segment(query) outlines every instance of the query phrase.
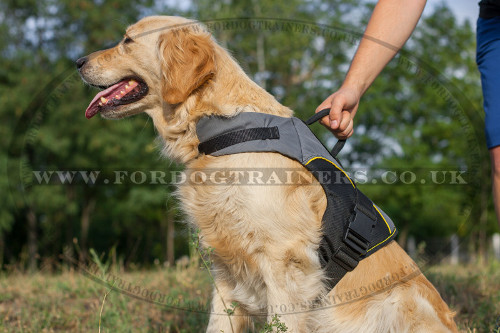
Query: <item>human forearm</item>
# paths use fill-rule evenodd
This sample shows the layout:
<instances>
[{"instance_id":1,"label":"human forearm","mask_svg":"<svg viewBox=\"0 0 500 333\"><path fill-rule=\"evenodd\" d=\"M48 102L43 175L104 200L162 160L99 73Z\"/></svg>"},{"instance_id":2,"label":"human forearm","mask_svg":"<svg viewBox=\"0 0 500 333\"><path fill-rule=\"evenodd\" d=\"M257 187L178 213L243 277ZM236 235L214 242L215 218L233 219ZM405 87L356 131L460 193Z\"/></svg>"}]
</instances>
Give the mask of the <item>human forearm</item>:
<instances>
[{"instance_id":1,"label":"human forearm","mask_svg":"<svg viewBox=\"0 0 500 333\"><path fill-rule=\"evenodd\" d=\"M342 86L334 93L325 99L317 108L316 112L325 108L330 108L329 116L324 117L321 121L327 127L340 139L345 139L352 135L354 130L353 119L357 111L361 97L366 91L385 66L394 56L409 38L419 19L426 4L426 0L379 0L375 8Z\"/></svg>"},{"instance_id":2,"label":"human forearm","mask_svg":"<svg viewBox=\"0 0 500 333\"><path fill-rule=\"evenodd\" d=\"M375 7L372 15L351 65L345 80L343 86L355 89L359 96L363 95L381 71L394 56L407 40L414 29L421 15L427 0L380 0Z\"/></svg>"}]
</instances>

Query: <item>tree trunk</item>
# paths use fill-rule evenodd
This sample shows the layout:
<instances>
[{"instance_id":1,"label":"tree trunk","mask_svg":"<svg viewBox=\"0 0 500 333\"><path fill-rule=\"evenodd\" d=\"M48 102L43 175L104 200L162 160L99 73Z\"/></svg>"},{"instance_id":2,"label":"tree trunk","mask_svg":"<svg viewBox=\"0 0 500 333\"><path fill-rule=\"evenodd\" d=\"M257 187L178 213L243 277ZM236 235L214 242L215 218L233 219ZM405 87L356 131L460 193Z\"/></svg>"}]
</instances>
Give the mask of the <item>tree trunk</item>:
<instances>
[{"instance_id":1,"label":"tree trunk","mask_svg":"<svg viewBox=\"0 0 500 333\"><path fill-rule=\"evenodd\" d=\"M174 264L174 240L175 234L174 221L174 217L172 213L168 211L166 218L167 227L166 238L166 254L167 262L171 268Z\"/></svg>"},{"instance_id":2,"label":"tree trunk","mask_svg":"<svg viewBox=\"0 0 500 333\"><path fill-rule=\"evenodd\" d=\"M257 35L256 47L257 63L257 74L255 78L256 79L256 83L264 89L266 89L266 84L265 71L266 69L265 58L264 35L262 30L258 30ZM253 2L254 10L256 17L262 17L261 10L259 2L254 0Z\"/></svg>"},{"instance_id":3,"label":"tree trunk","mask_svg":"<svg viewBox=\"0 0 500 333\"><path fill-rule=\"evenodd\" d=\"M398 239L397 241L400 246L404 249L406 249L408 235L409 233L409 228L408 224L404 224L402 228L398 230Z\"/></svg>"},{"instance_id":4,"label":"tree trunk","mask_svg":"<svg viewBox=\"0 0 500 333\"><path fill-rule=\"evenodd\" d=\"M28 271L33 272L37 269L38 253L38 247L37 222L37 218L35 213L31 207L29 207L26 218L27 218L28 224L27 236L28 244Z\"/></svg>"},{"instance_id":5,"label":"tree trunk","mask_svg":"<svg viewBox=\"0 0 500 333\"><path fill-rule=\"evenodd\" d=\"M489 173L488 166L485 162L482 171L484 181L482 183L480 190L480 214L479 219L478 242L478 251L480 263L483 264L487 253L487 237L486 233L488 216L488 200L491 189L489 185L488 178Z\"/></svg>"},{"instance_id":6,"label":"tree trunk","mask_svg":"<svg viewBox=\"0 0 500 333\"><path fill-rule=\"evenodd\" d=\"M4 258L4 254L5 246L4 237L3 233L0 232L0 271L2 270L3 266Z\"/></svg>"},{"instance_id":7,"label":"tree trunk","mask_svg":"<svg viewBox=\"0 0 500 333\"><path fill-rule=\"evenodd\" d=\"M63 246L63 257L77 260L74 256L74 245L73 241L75 236L73 226L73 222L76 217L72 215L65 221L65 228L64 233L65 231ZM75 192L73 186L66 187L66 195L69 202L73 202L75 199Z\"/></svg>"},{"instance_id":8,"label":"tree trunk","mask_svg":"<svg viewBox=\"0 0 500 333\"><path fill-rule=\"evenodd\" d=\"M137 261L137 259L139 247L142 241L142 236L137 237L139 238L134 239L133 235L129 232L127 232L127 248L131 249L128 255L125 259L124 266L125 271L129 268L130 264Z\"/></svg>"},{"instance_id":9,"label":"tree trunk","mask_svg":"<svg viewBox=\"0 0 500 333\"><path fill-rule=\"evenodd\" d=\"M142 252L142 257L143 257L142 261L144 264L147 263L150 258L151 251L152 245L151 247L153 237L152 233L148 231L146 234L145 242L144 245L145 245Z\"/></svg>"},{"instance_id":10,"label":"tree trunk","mask_svg":"<svg viewBox=\"0 0 500 333\"><path fill-rule=\"evenodd\" d=\"M95 199L92 198L87 202L82 211L81 220L81 231L80 250L81 248L80 257L80 261L85 262L88 257L88 234L90 223L90 217L95 207Z\"/></svg>"}]
</instances>

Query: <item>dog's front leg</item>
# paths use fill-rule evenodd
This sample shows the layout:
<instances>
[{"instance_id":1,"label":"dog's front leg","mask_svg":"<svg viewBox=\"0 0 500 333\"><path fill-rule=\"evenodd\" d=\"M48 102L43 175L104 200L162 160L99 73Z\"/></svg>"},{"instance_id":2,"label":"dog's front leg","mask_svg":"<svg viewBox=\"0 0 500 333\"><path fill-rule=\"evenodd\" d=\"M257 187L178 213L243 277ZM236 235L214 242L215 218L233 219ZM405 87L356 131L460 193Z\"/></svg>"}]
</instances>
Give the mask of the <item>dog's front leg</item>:
<instances>
[{"instance_id":1,"label":"dog's front leg","mask_svg":"<svg viewBox=\"0 0 500 333\"><path fill-rule=\"evenodd\" d=\"M248 326L250 322L249 317L245 310L238 306L234 307L231 303L235 300L232 296L232 288L224 281L220 280L216 280L212 298L212 307L208 326L207 333L219 333L223 332L228 333L234 333L243 332Z\"/></svg>"},{"instance_id":2,"label":"dog's front leg","mask_svg":"<svg viewBox=\"0 0 500 333\"><path fill-rule=\"evenodd\" d=\"M303 311L299 311L299 304L289 297L283 297L283 295L275 295L268 297L268 323L272 323L276 325L284 324L287 328L286 332L291 332L296 333L307 332L307 313ZM285 293L286 291L282 290L281 292Z\"/></svg>"},{"instance_id":3,"label":"dog's front leg","mask_svg":"<svg viewBox=\"0 0 500 333\"><path fill-rule=\"evenodd\" d=\"M277 279L272 282L267 284L268 323L280 324L281 323L287 326L286 332L300 333L304 332L308 332L308 320L309 314L307 311L307 305L314 301L314 296L309 292L300 292L301 288L296 286L294 281L289 285L281 279ZM309 281L303 280L305 286L307 286ZM315 289L314 287L310 289L311 293Z\"/></svg>"}]
</instances>

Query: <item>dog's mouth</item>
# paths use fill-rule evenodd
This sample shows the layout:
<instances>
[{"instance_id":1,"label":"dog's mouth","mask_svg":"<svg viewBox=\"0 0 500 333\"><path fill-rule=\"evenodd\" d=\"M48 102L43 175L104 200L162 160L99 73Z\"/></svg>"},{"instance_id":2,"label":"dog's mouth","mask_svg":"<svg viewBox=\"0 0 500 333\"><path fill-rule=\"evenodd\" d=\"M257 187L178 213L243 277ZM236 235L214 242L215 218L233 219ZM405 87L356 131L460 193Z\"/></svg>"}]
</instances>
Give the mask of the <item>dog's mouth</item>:
<instances>
[{"instance_id":1,"label":"dog's mouth","mask_svg":"<svg viewBox=\"0 0 500 333\"><path fill-rule=\"evenodd\" d=\"M133 103L138 101L146 95L148 91L148 87L146 83L137 78L125 78L114 84L109 86L95 86L102 89L104 89L96 95L90 103L86 110L85 115L89 120L99 112L119 107L119 106Z\"/></svg>"}]
</instances>

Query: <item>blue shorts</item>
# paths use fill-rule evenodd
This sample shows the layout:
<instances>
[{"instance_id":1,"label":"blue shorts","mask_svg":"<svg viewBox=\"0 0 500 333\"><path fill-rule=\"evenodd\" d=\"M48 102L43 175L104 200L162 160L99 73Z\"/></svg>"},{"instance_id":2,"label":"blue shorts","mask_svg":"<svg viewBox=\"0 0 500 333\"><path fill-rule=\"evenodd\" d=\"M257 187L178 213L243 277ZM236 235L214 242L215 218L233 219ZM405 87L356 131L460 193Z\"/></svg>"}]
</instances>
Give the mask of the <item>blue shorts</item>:
<instances>
[{"instance_id":1,"label":"blue shorts","mask_svg":"<svg viewBox=\"0 0 500 333\"><path fill-rule=\"evenodd\" d=\"M481 76L481 80L484 100L485 120L485 132L488 149L495 147L500 145L500 17L496 17L488 19L479 18L477 22L477 49L476 60Z\"/></svg>"}]
</instances>

